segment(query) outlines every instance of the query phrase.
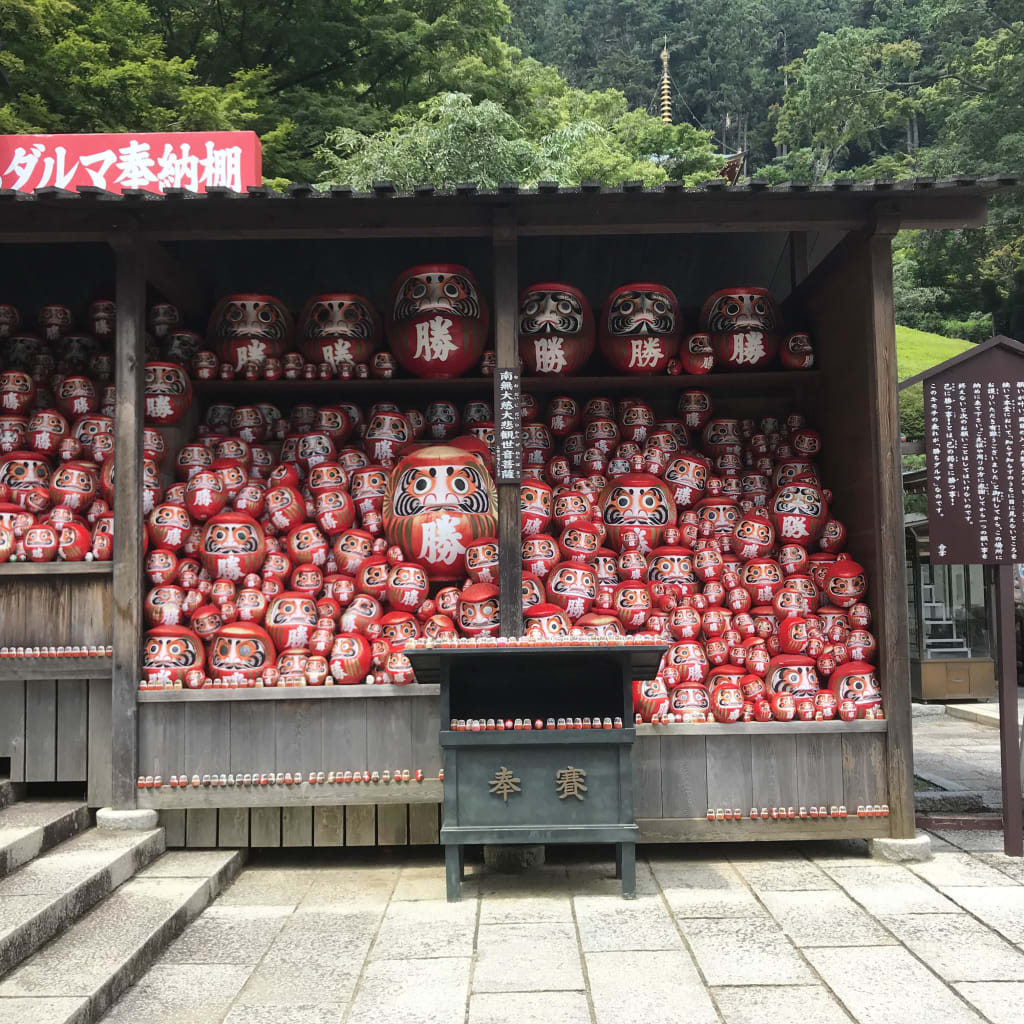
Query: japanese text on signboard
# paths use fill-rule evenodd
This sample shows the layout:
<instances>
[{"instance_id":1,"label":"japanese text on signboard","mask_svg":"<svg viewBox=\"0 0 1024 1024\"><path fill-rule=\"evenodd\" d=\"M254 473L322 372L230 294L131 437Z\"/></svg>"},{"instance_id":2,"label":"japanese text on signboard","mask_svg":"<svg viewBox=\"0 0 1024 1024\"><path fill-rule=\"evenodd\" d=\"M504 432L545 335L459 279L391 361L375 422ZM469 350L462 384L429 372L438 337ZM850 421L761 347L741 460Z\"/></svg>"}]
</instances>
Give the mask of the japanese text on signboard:
<instances>
[{"instance_id":1,"label":"japanese text on signboard","mask_svg":"<svg viewBox=\"0 0 1024 1024\"><path fill-rule=\"evenodd\" d=\"M522 456L522 442L520 376L517 370L500 369L496 371L498 386L499 415L496 458L497 478L499 483L512 483L519 482L521 478Z\"/></svg>"},{"instance_id":2,"label":"japanese text on signboard","mask_svg":"<svg viewBox=\"0 0 1024 1024\"><path fill-rule=\"evenodd\" d=\"M934 561L946 563L1017 563L1024 557L1024 359L1002 349L994 349L924 382L931 553Z\"/></svg>"},{"instance_id":3,"label":"japanese text on signboard","mask_svg":"<svg viewBox=\"0 0 1024 1024\"><path fill-rule=\"evenodd\" d=\"M262 178L260 143L254 132L45 135L0 136L0 188L26 192L49 187L72 190L86 185L117 193L135 188L158 193L170 188L181 188L200 193L214 186L241 192L250 185L260 185Z\"/></svg>"}]
</instances>

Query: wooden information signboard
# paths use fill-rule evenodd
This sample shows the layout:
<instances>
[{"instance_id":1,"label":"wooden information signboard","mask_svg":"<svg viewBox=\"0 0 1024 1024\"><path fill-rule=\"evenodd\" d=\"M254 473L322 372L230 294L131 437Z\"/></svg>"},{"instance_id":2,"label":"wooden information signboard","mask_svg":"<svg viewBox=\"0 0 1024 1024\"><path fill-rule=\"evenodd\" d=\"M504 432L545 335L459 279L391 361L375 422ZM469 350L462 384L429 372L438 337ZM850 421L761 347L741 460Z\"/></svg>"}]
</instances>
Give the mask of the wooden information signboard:
<instances>
[{"instance_id":1,"label":"wooden information signboard","mask_svg":"<svg viewBox=\"0 0 1024 1024\"><path fill-rule=\"evenodd\" d=\"M901 384L901 390L917 382L923 383L931 561L937 563L999 565L997 615L1000 644L1000 718L1003 792L1004 847L1007 854L1024 856L1024 828L1022 824L1021 745L1017 725L1017 678L1014 615L1013 566L1024 559L1024 345L1000 335Z\"/></svg>"}]
</instances>

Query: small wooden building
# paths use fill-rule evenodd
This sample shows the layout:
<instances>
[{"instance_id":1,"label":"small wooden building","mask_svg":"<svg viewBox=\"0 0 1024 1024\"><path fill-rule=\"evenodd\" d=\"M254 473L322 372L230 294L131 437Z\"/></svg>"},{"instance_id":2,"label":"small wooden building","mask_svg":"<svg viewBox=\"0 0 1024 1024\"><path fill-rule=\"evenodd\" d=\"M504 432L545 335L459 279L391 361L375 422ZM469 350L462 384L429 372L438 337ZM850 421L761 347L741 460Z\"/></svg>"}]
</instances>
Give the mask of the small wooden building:
<instances>
[{"instance_id":1,"label":"small wooden building","mask_svg":"<svg viewBox=\"0 0 1024 1024\"><path fill-rule=\"evenodd\" d=\"M158 806L171 845L351 845L437 842L441 782L405 787L136 790L139 774L297 770L372 761L436 771L440 764L437 686L143 693L138 690L143 623L141 450L144 317L149 300L173 301L190 317L204 316L218 295L242 290L279 294L292 309L316 291L354 289L381 305L394 275L411 264L438 259L470 266L491 300L498 367L517 368L516 317L519 286L541 280L572 281L595 302L625 280L665 281L680 297L690 324L701 301L719 286L741 283L767 286L782 303L788 322L812 333L818 362L812 371L728 373L697 377L522 378L524 392L642 395L663 412L686 386L706 389L724 416L803 411L824 438L820 464L849 533L849 548L868 571L887 717L883 722L640 726L634 749L634 804L641 842L913 836L910 687L890 242L899 228L962 228L984 224L987 198L1014 181L958 179L819 186L711 183L701 188L541 184L537 189L418 188L408 195L383 182L368 194L294 186L284 195L263 188L207 194L39 190L33 195L0 191L0 272L8 299L31 310L54 300L83 306L103 295L117 300L117 371L115 557L112 565L0 565L0 644L113 642L113 660L89 665L87 678L9 658L0 663L0 752L17 780L86 782L91 806ZM491 394L494 381L480 377L441 382L405 380L195 383L196 406L265 395L278 402ZM707 807L889 804L890 817L773 824L707 821ZM520 631L519 485L499 486L503 634Z\"/></svg>"}]
</instances>

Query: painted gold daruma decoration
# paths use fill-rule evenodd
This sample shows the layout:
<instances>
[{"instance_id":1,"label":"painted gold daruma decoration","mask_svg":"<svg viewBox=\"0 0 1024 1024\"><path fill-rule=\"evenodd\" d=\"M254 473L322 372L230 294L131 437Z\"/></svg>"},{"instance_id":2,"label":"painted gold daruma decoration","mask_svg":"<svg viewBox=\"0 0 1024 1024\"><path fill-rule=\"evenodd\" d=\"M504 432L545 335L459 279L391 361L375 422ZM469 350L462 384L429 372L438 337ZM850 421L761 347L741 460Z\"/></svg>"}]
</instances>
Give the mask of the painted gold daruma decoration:
<instances>
[{"instance_id":1,"label":"painted gold daruma decoration","mask_svg":"<svg viewBox=\"0 0 1024 1024\"><path fill-rule=\"evenodd\" d=\"M310 363L328 363L333 373L337 373L342 364L367 363L381 340L382 331L380 315L366 297L353 293L338 292L315 295L306 301L299 318L299 339L303 354Z\"/></svg>"},{"instance_id":2,"label":"painted gold daruma decoration","mask_svg":"<svg viewBox=\"0 0 1024 1024\"><path fill-rule=\"evenodd\" d=\"M493 480L475 457L465 450L445 445L425 447L403 458L393 470L384 496L382 519L388 542L399 546L406 557L424 566L431 581L459 580L465 576L465 550L473 541L497 534L497 494Z\"/></svg>"},{"instance_id":3,"label":"painted gold daruma decoration","mask_svg":"<svg viewBox=\"0 0 1024 1024\"><path fill-rule=\"evenodd\" d=\"M678 353L683 324L678 300L672 291L663 285L646 282L636 282L621 286L610 293L601 312L599 339L601 353L618 372L646 375L664 373L669 361Z\"/></svg>"},{"instance_id":4,"label":"painted gold daruma decoration","mask_svg":"<svg viewBox=\"0 0 1024 1024\"><path fill-rule=\"evenodd\" d=\"M580 290L564 283L538 283L523 290L520 295L519 320L519 354L530 373L545 376L577 374L592 354L595 344L595 324L591 307Z\"/></svg>"},{"instance_id":5,"label":"painted gold daruma decoration","mask_svg":"<svg viewBox=\"0 0 1024 1024\"><path fill-rule=\"evenodd\" d=\"M398 362L412 375L430 378L449 378L461 376L478 363L485 347L489 322L489 312L473 274L461 265L438 263L413 266L398 276L392 289L387 332L391 349Z\"/></svg>"}]
</instances>

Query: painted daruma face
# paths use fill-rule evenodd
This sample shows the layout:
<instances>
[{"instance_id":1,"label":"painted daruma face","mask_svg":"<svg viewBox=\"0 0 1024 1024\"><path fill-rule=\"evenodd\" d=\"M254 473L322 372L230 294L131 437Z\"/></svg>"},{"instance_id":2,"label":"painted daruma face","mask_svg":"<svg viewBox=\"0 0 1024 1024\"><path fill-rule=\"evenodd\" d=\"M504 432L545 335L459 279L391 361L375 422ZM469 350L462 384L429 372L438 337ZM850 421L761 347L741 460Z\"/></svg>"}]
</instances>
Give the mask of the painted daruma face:
<instances>
[{"instance_id":1,"label":"painted daruma face","mask_svg":"<svg viewBox=\"0 0 1024 1024\"><path fill-rule=\"evenodd\" d=\"M867 590L866 572L861 565L851 560L843 560L834 563L825 570L822 591L824 600L836 607L846 609L852 607L861 601Z\"/></svg>"},{"instance_id":2,"label":"painted daruma face","mask_svg":"<svg viewBox=\"0 0 1024 1024\"><path fill-rule=\"evenodd\" d=\"M269 355L278 355L282 345L291 338L293 331L292 319L284 304L274 296L248 293L240 293L223 297L215 306L210 317L207 334L209 339L257 339L275 344L261 347L257 350L264 358Z\"/></svg>"},{"instance_id":3,"label":"painted daruma face","mask_svg":"<svg viewBox=\"0 0 1024 1024\"><path fill-rule=\"evenodd\" d=\"M194 632L181 626L158 626L146 632L143 649L143 675L151 685L161 684L168 687L184 683L186 673L192 669L204 670L205 654L202 643Z\"/></svg>"},{"instance_id":4,"label":"painted daruma face","mask_svg":"<svg viewBox=\"0 0 1024 1024\"><path fill-rule=\"evenodd\" d=\"M278 650L292 649L307 650L317 619L316 603L310 596L299 592L285 592L272 598L269 604L264 622L266 631Z\"/></svg>"},{"instance_id":5,"label":"painted daruma face","mask_svg":"<svg viewBox=\"0 0 1024 1024\"><path fill-rule=\"evenodd\" d=\"M779 320L778 311L769 292L761 288L731 288L716 292L707 299L701 311L701 329L710 332L716 365L727 370L753 370L768 365L778 353L778 338L776 332Z\"/></svg>"},{"instance_id":6,"label":"painted daruma face","mask_svg":"<svg viewBox=\"0 0 1024 1024\"><path fill-rule=\"evenodd\" d=\"M461 632L468 636L496 636L499 626L499 591L495 585L484 583L478 583L466 588L460 595L456 611L456 621Z\"/></svg>"},{"instance_id":7,"label":"painted daruma face","mask_svg":"<svg viewBox=\"0 0 1024 1024\"><path fill-rule=\"evenodd\" d=\"M431 581L457 580L464 576L466 548L474 541L497 533L497 497L493 480L472 455L461 449L445 446L431 446L403 458L392 473L384 499L382 514L385 532L389 543L398 545L408 558L424 566Z\"/></svg>"},{"instance_id":8,"label":"painted daruma face","mask_svg":"<svg viewBox=\"0 0 1024 1024\"><path fill-rule=\"evenodd\" d=\"M463 375L480 360L485 345L489 320L488 310L472 274L467 268L452 264L429 264L410 268L398 277L392 289L388 332L391 349L400 364L416 377L449 378Z\"/></svg>"},{"instance_id":9,"label":"painted daruma face","mask_svg":"<svg viewBox=\"0 0 1024 1024\"><path fill-rule=\"evenodd\" d=\"M608 542L616 551L621 550L624 534L631 531L637 535L641 553L646 554L661 544L666 528L674 526L676 518L676 506L667 486L657 477L647 474L626 474L608 484L602 492L598 504L608 531Z\"/></svg>"},{"instance_id":10,"label":"painted daruma face","mask_svg":"<svg viewBox=\"0 0 1024 1024\"><path fill-rule=\"evenodd\" d=\"M361 295L350 293L331 293L312 296L305 304L299 318L299 337L303 354L310 363L327 363L334 375L345 364L365 363L369 361L381 337L380 317L369 301Z\"/></svg>"},{"instance_id":11,"label":"painted daruma face","mask_svg":"<svg viewBox=\"0 0 1024 1024\"><path fill-rule=\"evenodd\" d=\"M779 540L783 542L796 542L806 547L817 541L821 535L828 517L828 509L821 488L814 484L793 482L782 486L770 501L770 514Z\"/></svg>"},{"instance_id":12,"label":"painted daruma face","mask_svg":"<svg viewBox=\"0 0 1024 1024\"><path fill-rule=\"evenodd\" d=\"M241 513L230 512L217 515L210 519L203 529L200 544L200 557L204 567L213 579L222 578L238 581L248 574L258 572L262 566L266 552L266 543L262 526L249 516Z\"/></svg>"},{"instance_id":13,"label":"painted daruma face","mask_svg":"<svg viewBox=\"0 0 1024 1024\"><path fill-rule=\"evenodd\" d=\"M237 622L221 627L214 635L210 644L209 667L211 677L218 680L233 679L250 682L256 680L266 669L275 667L276 657L276 648L267 632L255 623Z\"/></svg>"},{"instance_id":14,"label":"painted daruma face","mask_svg":"<svg viewBox=\"0 0 1024 1024\"><path fill-rule=\"evenodd\" d=\"M148 362L145 367L145 422L150 425L164 426L174 424L182 418L190 406L192 397L192 387L186 371L176 363Z\"/></svg>"},{"instance_id":15,"label":"painted daruma face","mask_svg":"<svg viewBox=\"0 0 1024 1024\"><path fill-rule=\"evenodd\" d=\"M566 284L543 283L534 285L522 292L520 298L519 329L519 352L524 364L533 375L572 375L578 372L594 352L595 328L592 311L582 292Z\"/></svg>"},{"instance_id":16,"label":"painted daruma face","mask_svg":"<svg viewBox=\"0 0 1024 1024\"><path fill-rule=\"evenodd\" d=\"M601 314L600 344L601 352L613 367L620 372L639 374L661 374L678 351L682 326L682 319L677 299L669 289L661 285L649 283L632 283L616 289L608 296Z\"/></svg>"},{"instance_id":17,"label":"painted daruma face","mask_svg":"<svg viewBox=\"0 0 1024 1024\"><path fill-rule=\"evenodd\" d=\"M584 563L564 562L555 566L547 578L546 585L546 600L562 609L571 621L575 622L590 611L597 594L597 585L595 573L591 567Z\"/></svg>"}]
</instances>

